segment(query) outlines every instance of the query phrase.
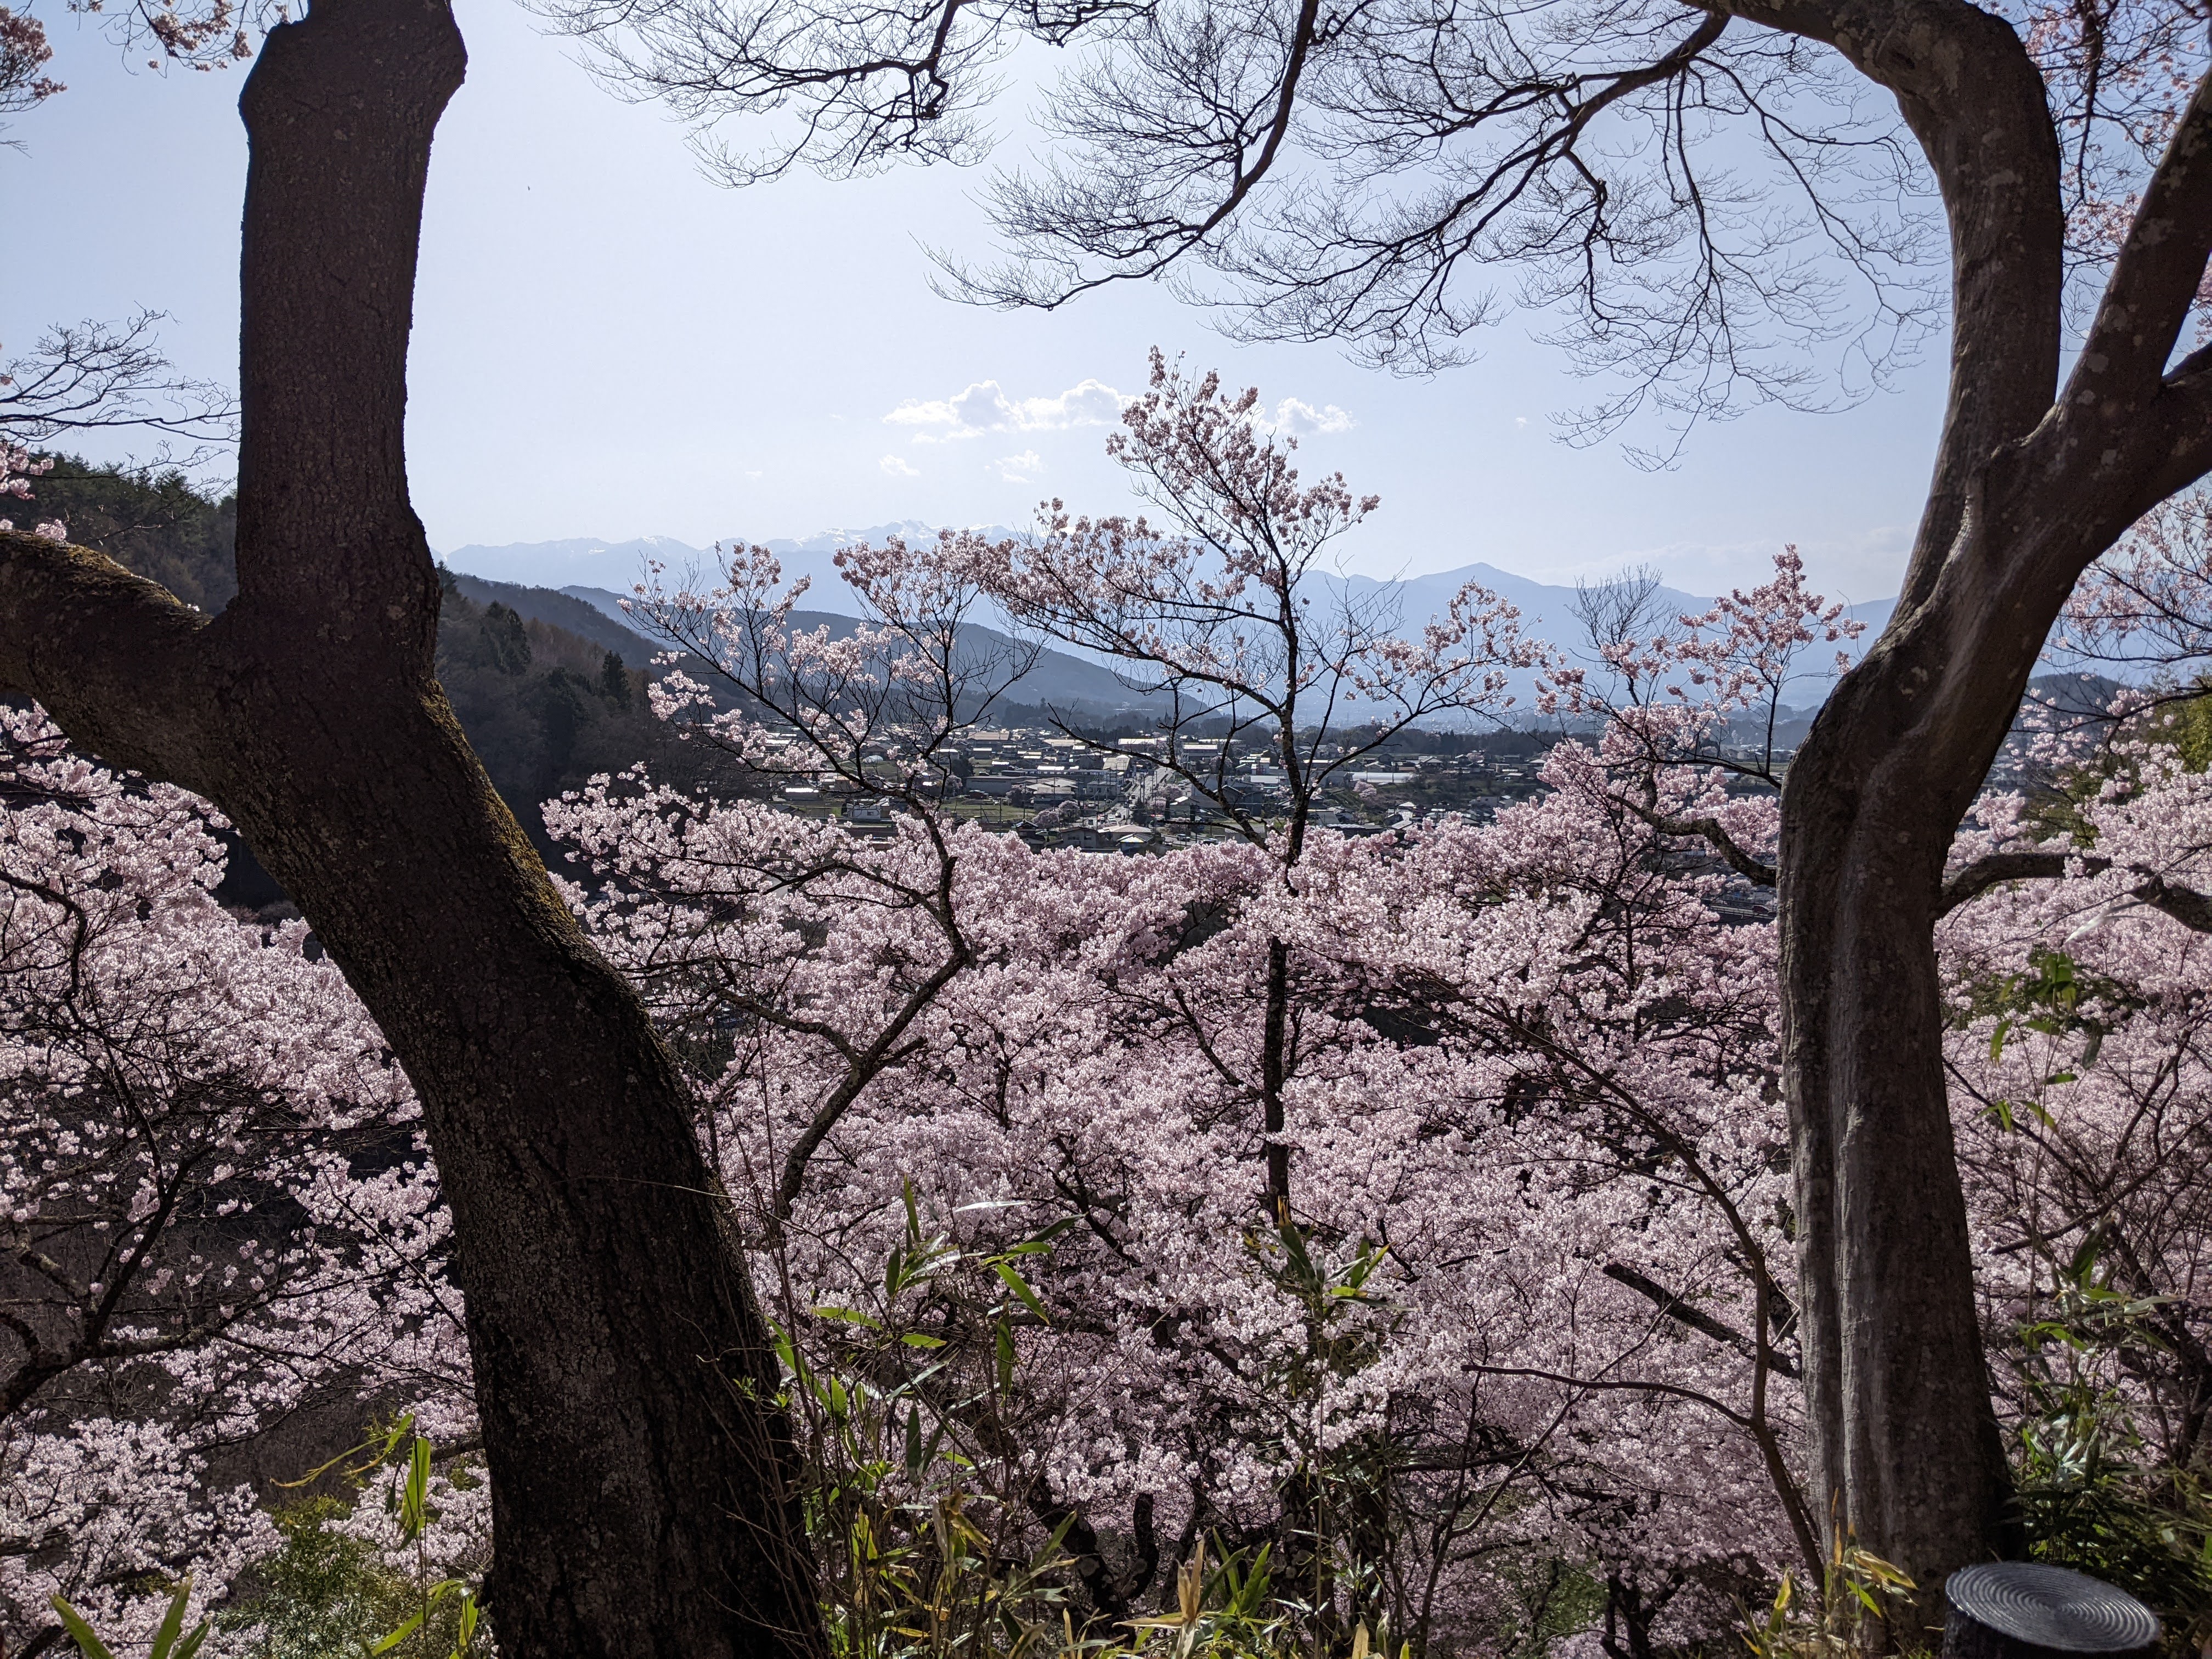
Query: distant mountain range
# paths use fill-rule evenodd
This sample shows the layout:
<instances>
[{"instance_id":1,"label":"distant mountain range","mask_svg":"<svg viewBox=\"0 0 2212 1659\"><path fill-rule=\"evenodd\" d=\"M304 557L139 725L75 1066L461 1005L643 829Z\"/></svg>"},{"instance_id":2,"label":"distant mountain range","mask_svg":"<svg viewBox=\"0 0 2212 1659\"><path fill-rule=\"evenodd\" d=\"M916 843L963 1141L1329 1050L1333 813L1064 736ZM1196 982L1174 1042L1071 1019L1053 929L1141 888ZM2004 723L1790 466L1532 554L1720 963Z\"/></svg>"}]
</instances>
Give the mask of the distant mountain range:
<instances>
[{"instance_id":1,"label":"distant mountain range","mask_svg":"<svg viewBox=\"0 0 2212 1659\"><path fill-rule=\"evenodd\" d=\"M450 568L490 580L556 589L583 585L628 595L651 563L659 563L672 576L680 577L695 569L710 576L718 563L716 553L665 537L642 537L617 543L589 538L499 546L473 544L453 550L441 556ZM879 544L895 534L914 541L934 541L938 529L913 520L860 529L830 528L802 539L776 539L763 544L783 561L786 584L803 575L812 579L811 595L823 610L842 615L844 586L833 561L838 550L866 541ZM1008 537L1020 532L993 526L987 533ZM738 545L744 538L732 537L725 545Z\"/></svg>"},{"instance_id":2,"label":"distant mountain range","mask_svg":"<svg viewBox=\"0 0 2212 1659\"><path fill-rule=\"evenodd\" d=\"M653 563L678 579L694 572L712 578L717 555L669 538L647 537L617 542L591 538L455 549L442 556L447 566L482 580L486 595L465 586L473 598L497 597L520 611L585 633L574 615L587 609L597 617L591 626L618 629L629 642L605 641L637 666L653 649L629 628L620 603ZM1397 615L1401 626L1415 629L1444 611L1466 582L1478 582L1517 607L1524 636L1551 641L1576 658L1587 657L1574 586L1542 583L1482 562L1392 581L1358 574L1323 579L1358 599L1375 599ZM833 562L840 548L900 536L913 543L933 539L937 528L912 520L860 529L830 528L805 538L763 543L781 559L785 582L809 577L807 623L850 622L854 605ZM1139 708L1144 701L1121 685L1110 669L1072 653L1049 652L1023 690L1024 700L1094 714ZM1893 599L1850 606L1848 614L1868 627L1848 653L1854 660L1888 622ZM1828 653L1824 649L1808 655L1809 673L1796 700L1815 708L1826 696ZM1712 599L1671 589L1660 590L1668 617L1707 611ZM553 594L526 604L505 592L488 593L495 584ZM979 629L979 644L1004 638L992 629ZM1002 526L986 526L993 537L1023 534ZM1525 702L1532 685L1516 686Z\"/></svg>"},{"instance_id":3,"label":"distant mountain range","mask_svg":"<svg viewBox=\"0 0 2212 1659\"><path fill-rule=\"evenodd\" d=\"M606 589L578 584L560 590L460 574L456 584L464 596L478 604L502 603L523 616L568 629L619 654L629 667L643 668L665 647L642 635L623 607L623 596ZM1045 651L1012 695L1027 713L1043 706L1085 720L1110 720L1116 716L1142 713L1151 700L1125 686L1109 668L1062 652ZM832 638L846 636L857 624L857 618L832 612L794 610L791 620L800 629L827 627ZM963 629L961 647L985 657L997 657L1012 643L1006 635L982 626Z\"/></svg>"}]
</instances>

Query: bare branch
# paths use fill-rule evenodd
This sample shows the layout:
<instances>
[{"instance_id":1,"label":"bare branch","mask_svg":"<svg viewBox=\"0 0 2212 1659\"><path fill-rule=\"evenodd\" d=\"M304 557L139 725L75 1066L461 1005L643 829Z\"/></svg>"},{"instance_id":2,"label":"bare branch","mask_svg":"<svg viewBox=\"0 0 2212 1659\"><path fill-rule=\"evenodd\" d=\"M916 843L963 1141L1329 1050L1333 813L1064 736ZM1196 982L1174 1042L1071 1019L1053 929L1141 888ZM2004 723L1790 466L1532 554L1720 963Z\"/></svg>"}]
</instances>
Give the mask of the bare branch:
<instances>
[{"instance_id":1,"label":"bare branch","mask_svg":"<svg viewBox=\"0 0 2212 1659\"><path fill-rule=\"evenodd\" d=\"M978 160L986 144L973 117L975 106L997 90L988 74L1022 33L1060 45L1089 27L1141 14L1146 0L858 0L829 8L791 7L769 0L536 0L536 9L597 51L596 73L620 94L664 100L694 128L694 145L708 168L732 184L757 183L802 165L838 176L865 173L898 160ZM784 121L756 150L741 151L719 139L715 129L726 118L772 114Z\"/></svg>"},{"instance_id":2,"label":"bare branch","mask_svg":"<svg viewBox=\"0 0 2212 1659\"><path fill-rule=\"evenodd\" d=\"M158 349L157 332L164 313L143 310L122 322L87 321L51 328L31 353L0 365L0 432L27 446L40 444L65 433L137 428L199 445L228 446L239 436L235 394L222 386L179 374Z\"/></svg>"},{"instance_id":3,"label":"bare branch","mask_svg":"<svg viewBox=\"0 0 2212 1659\"><path fill-rule=\"evenodd\" d=\"M950 293L983 304L1052 309L1084 292L1119 281L1152 277L1206 244L1267 179L1291 133L1304 76L1324 32L1320 0L1302 0L1285 38L1263 6L1235 18L1212 12L1195 28L1182 18L1152 14L1150 27L1130 43L1138 60L1155 73L1151 85L1104 67L1056 99L1053 125L1059 136L1095 147L1083 177L1054 169L1035 181L1012 175L997 182L992 195L1000 224L1018 241L1061 251L991 271L970 274L947 262ZM1133 128L1142 130L1148 149L1134 169L1100 164ZM1163 147L1176 153L1164 166Z\"/></svg>"}]
</instances>

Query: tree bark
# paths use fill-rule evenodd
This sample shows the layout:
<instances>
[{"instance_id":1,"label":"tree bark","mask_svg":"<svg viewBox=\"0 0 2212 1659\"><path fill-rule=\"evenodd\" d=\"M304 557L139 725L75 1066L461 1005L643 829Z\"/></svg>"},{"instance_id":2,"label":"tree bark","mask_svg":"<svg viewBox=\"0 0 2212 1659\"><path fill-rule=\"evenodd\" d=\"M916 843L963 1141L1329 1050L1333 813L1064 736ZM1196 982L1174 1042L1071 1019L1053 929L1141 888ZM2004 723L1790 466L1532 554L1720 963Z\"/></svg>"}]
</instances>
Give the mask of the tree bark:
<instances>
[{"instance_id":1,"label":"tree bark","mask_svg":"<svg viewBox=\"0 0 2212 1659\"><path fill-rule=\"evenodd\" d=\"M2005 1460L1991 1407L1945 1087L1942 1012L1932 934L1951 842L2007 732L2044 641L2079 574L2143 512L2212 466L2212 353L2167 367L2212 245L2212 109L2201 86L2153 177L2067 385L2060 388L2065 241L2059 149L2044 79L2009 22L1964 0L1718 0L1731 14L1831 46L1895 96L1943 195L1953 264L1950 397L1926 505L1891 625L1830 698L1790 766L1784 792L1779 867L1784 1079L1791 1112L1814 1493L1833 1530L1905 1568L1921 1586L1912 1618L1940 1626L1942 1583L1953 1569L2014 1552Z\"/></svg>"},{"instance_id":2,"label":"tree bark","mask_svg":"<svg viewBox=\"0 0 2212 1659\"><path fill-rule=\"evenodd\" d=\"M1932 934L1952 840L2008 729L2045 639L2080 574L2155 501L2212 468L2212 431L2204 420L2212 363L2205 353L2166 368L2212 243L2212 87L2199 89L2153 180L2069 384L2031 421L1989 425L1990 401L1954 392L1952 424L1906 592L1890 627L1823 708L1787 776L1780 854L1784 1070L1792 1115L1807 1375L1818 1497L1859 1543L1900 1565L1922 1585L1915 1617L1941 1626L1941 1584L1954 1568L2017 1552L2005 1464L1990 1401L1945 1088L1942 1011ZM2001 351L2007 319L1986 270L1960 270L1954 383ZM2014 314L2024 353L2040 356L2045 319ZM1956 248L1997 240L1966 227L1949 186Z\"/></svg>"},{"instance_id":3,"label":"tree bark","mask_svg":"<svg viewBox=\"0 0 2212 1659\"><path fill-rule=\"evenodd\" d=\"M1942 1014L1933 938L1934 900L1953 833L2002 736L2027 668L2017 660L1990 675L1984 708L1959 709L1956 695L1912 700L1929 666L1954 642L1926 626L1886 637L1830 699L1788 774L1780 865L1784 1065L1791 1103L1804 1368L1814 1436L1813 1498L1835 1525L1929 1586L1963 1563L2015 1551L2006 1524L2007 1468L1991 1405L1942 1065ZM1948 736L1948 765L1929 754Z\"/></svg>"},{"instance_id":4,"label":"tree bark","mask_svg":"<svg viewBox=\"0 0 2212 1659\"><path fill-rule=\"evenodd\" d=\"M419 1093L453 1228L493 1492L495 1555L486 1597L504 1652L524 1656L819 1655L827 1652L799 1520L776 1366L725 1197L696 1146L685 1089L638 999L589 945L468 748L432 672L438 592L430 552L409 501L403 451L405 362L421 206L434 125L464 73L462 41L444 0L318 0L308 19L272 30L240 103L252 147L244 230L239 598L212 622L86 550L0 535L0 684L36 696L85 747L213 799L293 896L377 1020Z\"/></svg>"}]
</instances>

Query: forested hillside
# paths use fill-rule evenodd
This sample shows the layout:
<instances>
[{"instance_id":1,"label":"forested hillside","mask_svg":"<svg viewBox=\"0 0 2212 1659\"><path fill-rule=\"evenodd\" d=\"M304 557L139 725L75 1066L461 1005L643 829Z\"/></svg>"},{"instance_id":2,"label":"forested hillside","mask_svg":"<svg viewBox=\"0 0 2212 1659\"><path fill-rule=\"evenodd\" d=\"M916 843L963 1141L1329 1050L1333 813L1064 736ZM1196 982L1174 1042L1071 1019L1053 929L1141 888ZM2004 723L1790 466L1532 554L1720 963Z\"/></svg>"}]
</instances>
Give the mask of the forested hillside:
<instances>
[{"instance_id":1,"label":"forested hillside","mask_svg":"<svg viewBox=\"0 0 2212 1659\"><path fill-rule=\"evenodd\" d=\"M65 522L73 541L106 554L135 572L159 582L185 601L210 613L220 611L237 592L234 551L236 522L236 497L198 489L182 472L134 471L114 465L95 466L76 457L56 456L52 469L36 480L35 503L39 516Z\"/></svg>"},{"instance_id":2,"label":"forested hillside","mask_svg":"<svg viewBox=\"0 0 2212 1659\"><path fill-rule=\"evenodd\" d=\"M526 618L503 603L478 604L459 592L451 573L444 573L436 671L467 736L498 790L542 850L547 848L538 804L601 773L617 771L644 759L679 763L668 731L647 709L643 673L626 666L621 656L593 641L539 620Z\"/></svg>"},{"instance_id":3,"label":"forested hillside","mask_svg":"<svg viewBox=\"0 0 2212 1659\"><path fill-rule=\"evenodd\" d=\"M455 570L450 589L478 605L503 604L527 620L544 623L594 642L620 655L631 668L645 668L659 647L599 606L572 594L549 587L489 580Z\"/></svg>"},{"instance_id":4,"label":"forested hillside","mask_svg":"<svg viewBox=\"0 0 2212 1659\"><path fill-rule=\"evenodd\" d=\"M445 572L443 575L437 672L470 741L503 798L541 851L550 850L538 803L605 773L650 759L656 770L696 781L696 760L647 709L642 669L650 647L583 604L557 593L488 583ZM76 543L95 549L210 614L220 611L238 591L234 565L235 498L199 488L180 472L139 472L63 456L35 484L40 514L62 519ZM555 615L584 624L580 632L544 618Z\"/></svg>"}]
</instances>

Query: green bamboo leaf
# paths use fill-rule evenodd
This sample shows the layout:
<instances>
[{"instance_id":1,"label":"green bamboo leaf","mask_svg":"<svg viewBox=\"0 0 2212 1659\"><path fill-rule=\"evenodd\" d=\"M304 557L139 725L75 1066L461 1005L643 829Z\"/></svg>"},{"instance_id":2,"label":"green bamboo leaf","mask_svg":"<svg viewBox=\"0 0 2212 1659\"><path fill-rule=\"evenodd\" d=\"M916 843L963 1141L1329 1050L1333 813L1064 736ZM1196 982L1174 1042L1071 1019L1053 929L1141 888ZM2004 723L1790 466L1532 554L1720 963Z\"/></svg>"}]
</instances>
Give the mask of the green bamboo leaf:
<instances>
[{"instance_id":1,"label":"green bamboo leaf","mask_svg":"<svg viewBox=\"0 0 2212 1659\"><path fill-rule=\"evenodd\" d=\"M154 1637L150 1651L150 1659L167 1659L181 1632L183 1617L191 1595L191 1579L187 1576L176 1588Z\"/></svg>"},{"instance_id":2,"label":"green bamboo leaf","mask_svg":"<svg viewBox=\"0 0 2212 1659\"><path fill-rule=\"evenodd\" d=\"M51 1601L64 1626L86 1659L113 1659L113 1656L88 1624L62 1596L55 1595Z\"/></svg>"},{"instance_id":3,"label":"green bamboo leaf","mask_svg":"<svg viewBox=\"0 0 2212 1659\"><path fill-rule=\"evenodd\" d=\"M1050 1318L1037 1295L1023 1277L1011 1264L1002 1261L993 1263L995 1270L1002 1280L1024 1304L1041 1320L1049 1325Z\"/></svg>"},{"instance_id":4,"label":"green bamboo leaf","mask_svg":"<svg viewBox=\"0 0 2212 1659\"><path fill-rule=\"evenodd\" d=\"M428 1498L428 1487L431 1467L432 1449L429 1442L418 1435L411 1447L401 1508L402 1540L410 1544L420 1538L432 1517Z\"/></svg>"},{"instance_id":5,"label":"green bamboo leaf","mask_svg":"<svg viewBox=\"0 0 2212 1659\"><path fill-rule=\"evenodd\" d=\"M418 1612L368 1650L372 1656L387 1652L408 1638L423 1621L424 1614Z\"/></svg>"}]
</instances>

